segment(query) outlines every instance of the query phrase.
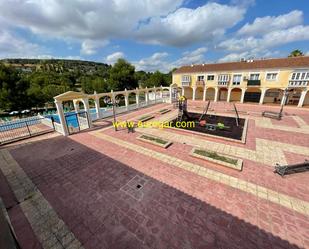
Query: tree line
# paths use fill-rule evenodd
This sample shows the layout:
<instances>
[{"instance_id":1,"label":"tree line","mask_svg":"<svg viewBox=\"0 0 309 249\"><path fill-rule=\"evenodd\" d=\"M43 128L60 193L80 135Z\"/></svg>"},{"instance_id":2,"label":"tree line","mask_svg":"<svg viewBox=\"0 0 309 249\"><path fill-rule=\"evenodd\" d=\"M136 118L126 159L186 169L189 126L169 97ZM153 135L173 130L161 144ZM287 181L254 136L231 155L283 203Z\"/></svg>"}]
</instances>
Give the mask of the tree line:
<instances>
[{"instance_id":1,"label":"tree line","mask_svg":"<svg viewBox=\"0 0 309 249\"><path fill-rule=\"evenodd\" d=\"M0 110L4 111L21 110L37 107L42 107L53 104L53 97L67 91L78 91L82 90L86 93L101 92L115 91L127 89L133 89L139 87L167 86L171 84L172 78L172 72L165 74L158 71L154 72L135 71L135 67L123 59L119 59L113 66L88 62L84 64L81 61L75 62L74 66L68 67L67 63L63 60L45 61L35 68L38 68L32 72L20 70L8 64L0 63ZM15 59L18 60L9 63L21 63L20 59ZM26 64L24 60L21 61Z\"/></svg>"}]
</instances>

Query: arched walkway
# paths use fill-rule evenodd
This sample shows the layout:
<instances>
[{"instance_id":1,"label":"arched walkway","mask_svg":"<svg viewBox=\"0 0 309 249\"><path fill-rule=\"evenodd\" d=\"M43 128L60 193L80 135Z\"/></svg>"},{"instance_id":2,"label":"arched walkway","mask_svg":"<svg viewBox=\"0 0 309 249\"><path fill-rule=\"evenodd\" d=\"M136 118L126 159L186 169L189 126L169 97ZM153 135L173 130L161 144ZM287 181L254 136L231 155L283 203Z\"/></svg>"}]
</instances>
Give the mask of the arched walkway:
<instances>
[{"instance_id":1,"label":"arched walkway","mask_svg":"<svg viewBox=\"0 0 309 249\"><path fill-rule=\"evenodd\" d=\"M247 89L244 96L244 102L250 102L259 103L261 95L261 90L258 88L251 88L251 87Z\"/></svg>"},{"instance_id":2,"label":"arched walkway","mask_svg":"<svg viewBox=\"0 0 309 249\"><path fill-rule=\"evenodd\" d=\"M272 89L268 89L266 90L264 99L263 103L268 104L273 104L280 105L283 97L283 90L281 89L274 88Z\"/></svg>"},{"instance_id":3,"label":"arched walkway","mask_svg":"<svg viewBox=\"0 0 309 249\"><path fill-rule=\"evenodd\" d=\"M207 88L206 93L206 100L213 100L211 101L215 100L215 92L216 94L215 88L210 87L212 88Z\"/></svg>"},{"instance_id":4,"label":"arched walkway","mask_svg":"<svg viewBox=\"0 0 309 249\"><path fill-rule=\"evenodd\" d=\"M242 91L240 88L234 88L231 90L230 101L233 102L239 102L241 101L241 97Z\"/></svg>"},{"instance_id":5,"label":"arched walkway","mask_svg":"<svg viewBox=\"0 0 309 249\"><path fill-rule=\"evenodd\" d=\"M221 101L227 101L228 89L224 87L220 87L219 89L219 93L218 100Z\"/></svg>"},{"instance_id":6,"label":"arched walkway","mask_svg":"<svg viewBox=\"0 0 309 249\"><path fill-rule=\"evenodd\" d=\"M147 102L146 101L146 96L145 91L141 91L143 92L139 92L139 103Z\"/></svg>"},{"instance_id":7,"label":"arched walkway","mask_svg":"<svg viewBox=\"0 0 309 249\"><path fill-rule=\"evenodd\" d=\"M62 102L63 108L64 113L72 111L76 110L75 109L74 105L73 100L68 100L70 101L64 101ZM78 104L77 107L79 108Z\"/></svg>"},{"instance_id":8,"label":"arched walkway","mask_svg":"<svg viewBox=\"0 0 309 249\"><path fill-rule=\"evenodd\" d=\"M198 100L203 100L203 90L204 92L203 87L197 87L195 91L195 99Z\"/></svg>"},{"instance_id":9,"label":"arched walkway","mask_svg":"<svg viewBox=\"0 0 309 249\"><path fill-rule=\"evenodd\" d=\"M100 108L104 108L108 107L106 103L105 105L104 99L107 97L111 98L109 97L112 97L108 95L105 95L99 98L99 102Z\"/></svg>"},{"instance_id":10,"label":"arched walkway","mask_svg":"<svg viewBox=\"0 0 309 249\"><path fill-rule=\"evenodd\" d=\"M184 87L184 91L183 95L188 99L192 99L193 97L193 89L190 87Z\"/></svg>"}]
</instances>

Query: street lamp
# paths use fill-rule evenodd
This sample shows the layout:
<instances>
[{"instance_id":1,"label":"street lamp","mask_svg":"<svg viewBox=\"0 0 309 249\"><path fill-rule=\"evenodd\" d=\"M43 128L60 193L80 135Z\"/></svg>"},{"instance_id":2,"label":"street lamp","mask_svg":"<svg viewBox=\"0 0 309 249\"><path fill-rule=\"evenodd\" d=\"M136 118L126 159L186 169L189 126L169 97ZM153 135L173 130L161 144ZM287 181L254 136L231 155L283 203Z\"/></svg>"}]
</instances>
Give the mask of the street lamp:
<instances>
[{"instance_id":1,"label":"street lamp","mask_svg":"<svg viewBox=\"0 0 309 249\"><path fill-rule=\"evenodd\" d=\"M117 131L116 120L116 116L115 107L118 106L119 102L120 102L120 98L117 97L113 99L108 96L106 96L103 101L104 101L104 103L110 106L112 106L113 112L114 125L115 131Z\"/></svg>"}]
</instances>

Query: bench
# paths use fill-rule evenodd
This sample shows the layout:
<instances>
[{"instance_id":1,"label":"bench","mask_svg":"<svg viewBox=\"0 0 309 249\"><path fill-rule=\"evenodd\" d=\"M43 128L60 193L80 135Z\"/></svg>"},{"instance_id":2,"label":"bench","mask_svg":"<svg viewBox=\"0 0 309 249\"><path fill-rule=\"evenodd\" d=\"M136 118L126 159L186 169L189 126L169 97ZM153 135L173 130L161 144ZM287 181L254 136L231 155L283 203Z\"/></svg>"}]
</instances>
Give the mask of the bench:
<instances>
[{"instance_id":1,"label":"bench","mask_svg":"<svg viewBox=\"0 0 309 249\"><path fill-rule=\"evenodd\" d=\"M282 166L278 164L276 164L275 168L274 173L278 173L279 175L283 176L287 174L297 173L304 172L309 170L309 161L307 160L303 163L291 165L286 165Z\"/></svg>"},{"instance_id":2,"label":"bench","mask_svg":"<svg viewBox=\"0 0 309 249\"><path fill-rule=\"evenodd\" d=\"M281 112L274 112L268 111L264 111L263 113L262 111L262 116L265 117L271 118L275 119L280 120L282 116Z\"/></svg>"}]
</instances>

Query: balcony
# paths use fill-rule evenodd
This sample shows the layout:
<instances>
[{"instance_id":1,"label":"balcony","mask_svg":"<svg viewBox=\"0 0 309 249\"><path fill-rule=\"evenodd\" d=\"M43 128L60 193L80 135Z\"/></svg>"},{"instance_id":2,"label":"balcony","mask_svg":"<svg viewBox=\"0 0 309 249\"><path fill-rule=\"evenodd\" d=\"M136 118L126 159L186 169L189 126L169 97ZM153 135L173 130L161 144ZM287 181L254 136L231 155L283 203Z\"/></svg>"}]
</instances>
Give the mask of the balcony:
<instances>
[{"instance_id":1,"label":"balcony","mask_svg":"<svg viewBox=\"0 0 309 249\"><path fill-rule=\"evenodd\" d=\"M182 84L183 87L189 87L190 86L190 82L188 81L183 81Z\"/></svg>"},{"instance_id":2,"label":"balcony","mask_svg":"<svg viewBox=\"0 0 309 249\"><path fill-rule=\"evenodd\" d=\"M205 84L204 80L199 80L197 81L196 81L195 85L198 86L204 86Z\"/></svg>"},{"instance_id":3,"label":"balcony","mask_svg":"<svg viewBox=\"0 0 309 249\"><path fill-rule=\"evenodd\" d=\"M307 81L305 80L306 81L302 80L290 80L288 86L291 87L304 87L308 86L308 79Z\"/></svg>"},{"instance_id":4,"label":"balcony","mask_svg":"<svg viewBox=\"0 0 309 249\"><path fill-rule=\"evenodd\" d=\"M250 78L247 82L247 86L260 86L261 85L261 81L259 80L250 80Z\"/></svg>"}]
</instances>

